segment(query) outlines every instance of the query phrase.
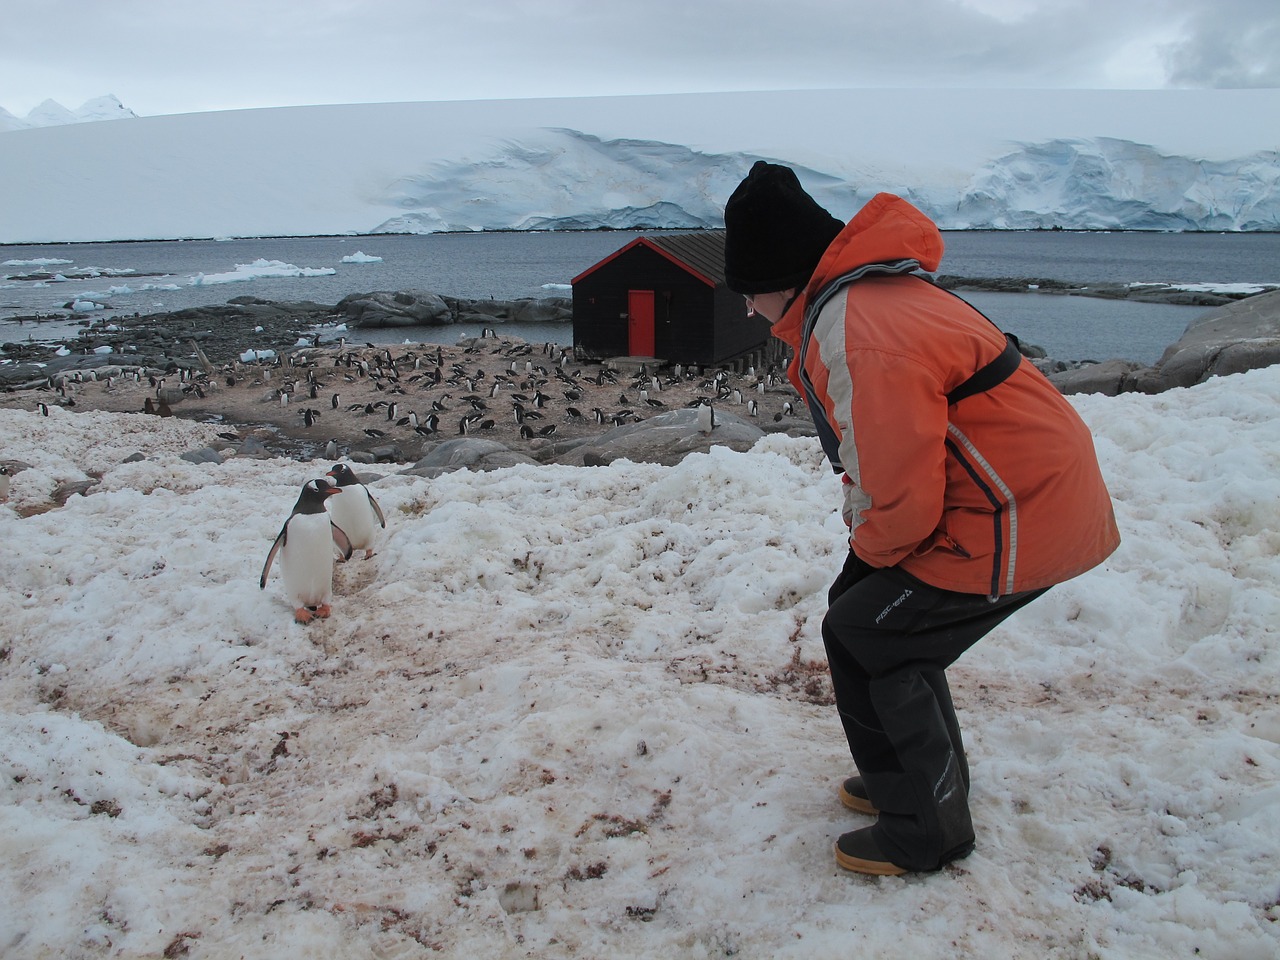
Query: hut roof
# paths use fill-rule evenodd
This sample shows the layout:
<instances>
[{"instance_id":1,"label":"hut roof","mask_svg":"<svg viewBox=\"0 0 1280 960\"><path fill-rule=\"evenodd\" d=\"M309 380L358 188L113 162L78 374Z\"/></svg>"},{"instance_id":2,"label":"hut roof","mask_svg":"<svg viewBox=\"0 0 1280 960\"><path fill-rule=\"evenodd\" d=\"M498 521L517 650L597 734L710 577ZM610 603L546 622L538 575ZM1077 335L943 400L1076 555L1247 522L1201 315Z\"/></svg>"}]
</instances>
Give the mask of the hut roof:
<instances>
[{"instance_id":1,"label":"hut roof","mask_svg":"<svg viewBox=\"0 0 1280 960\"><path fill-rule=\"evenodd\" d=\"M725 282L725 259L724 254L725 230L710 230L640 237L592 266L572 280L575 283L627 251L637 246L646 246L700 276L712 286L719 286Z\"/></svg>"}]
</instances>

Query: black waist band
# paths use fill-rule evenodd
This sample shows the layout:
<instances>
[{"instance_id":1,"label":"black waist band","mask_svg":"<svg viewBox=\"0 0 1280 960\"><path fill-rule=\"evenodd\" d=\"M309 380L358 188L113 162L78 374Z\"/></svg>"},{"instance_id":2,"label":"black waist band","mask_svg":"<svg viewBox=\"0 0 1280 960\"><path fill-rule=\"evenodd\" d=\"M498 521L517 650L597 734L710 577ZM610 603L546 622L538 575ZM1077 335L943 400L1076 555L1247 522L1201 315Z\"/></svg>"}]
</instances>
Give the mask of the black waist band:
<instances>
[{"instance_id":1,"label":"black waist band","mask_svg":"<svg viewBox=\"0 0 1280 960\"><path fill-rule=\"evenodd\" d=\"M1007 333L1005 350L993 361L985 365L970 377L947 394L948 405L952 405L972 395L987 391L1007 379L1020 366L1022 358L1016 337Z\"/></svg>"}]
</instances>

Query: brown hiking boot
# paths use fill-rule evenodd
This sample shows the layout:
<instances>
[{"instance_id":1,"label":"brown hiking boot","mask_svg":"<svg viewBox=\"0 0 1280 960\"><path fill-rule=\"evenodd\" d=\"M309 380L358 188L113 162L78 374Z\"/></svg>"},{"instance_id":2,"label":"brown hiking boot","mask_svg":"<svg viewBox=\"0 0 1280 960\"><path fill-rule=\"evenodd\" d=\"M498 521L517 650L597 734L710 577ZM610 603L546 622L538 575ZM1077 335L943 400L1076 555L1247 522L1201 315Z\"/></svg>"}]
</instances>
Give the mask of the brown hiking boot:
<instances>
[{"instance_id":1,"label":"brown hiking boot","mask_svg":"<svg viewBox=\"0 0 1280 960\"><path fill-rule=\"evenodd\" d=\"M878 815L879 811L870 801L861 776L853 776L843 781L838 790L839 797L843 805L847 808L863 814L874 816Z\"/></svg>"},{"instance_id":2,"label":"brown hiking boot","mask_svg":"<svg viewBox=\"0 0 1280 960\"><path fill-rule=\"evenodd\" d=\"M843 869L863 874L877 876L896 876L908 873L906 869L891 862L880 850L872 834L874 827L867 827L842 835L837 841L835 853L837 865Z\"/></svg>"}]
</instances>

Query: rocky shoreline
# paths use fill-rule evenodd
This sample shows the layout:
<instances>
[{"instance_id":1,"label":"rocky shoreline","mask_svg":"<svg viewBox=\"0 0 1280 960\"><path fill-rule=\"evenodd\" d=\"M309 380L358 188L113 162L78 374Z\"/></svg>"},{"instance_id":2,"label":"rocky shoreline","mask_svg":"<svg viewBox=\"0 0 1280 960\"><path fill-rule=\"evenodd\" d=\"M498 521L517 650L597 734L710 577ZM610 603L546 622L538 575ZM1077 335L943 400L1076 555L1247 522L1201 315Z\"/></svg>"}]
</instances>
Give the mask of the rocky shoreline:
<instances>
[{"instance_id":1,"label":"rocky shoreline","mask_svg":"<svg viewBox=\"0 0 1280 960\"><path fill-rule=\"evenodd\" d=\"M225 447L216 453L308 458L337 453L366 462L415 462L428 471L535 463L605 463L618 456L672 463L693 450L728 444L745 450L768 431L809 436L813 430L795 392L778 371L645 369L580 363L554 344L528 344L517 336L522 318L545 320L567 310L567 303L464 301L413 291L355 295L336 305L237 298L220 305L92 322L62 343L0 342L0 407L32 410L50 406L132 413L150 410L227 426ZM1207 312L1150 368L1117 359L1100 363L1061 363L1028 346L1024 353L1065 393L1153 393L1280 361L1280 291L1247 297ZM429 315L439 323L492 323L484 338L445 347L356 345L362 325L397 325L399 317ZM719 424L714 432L701 430L694 406L712 404ZM334 339L345 326L350 341L318 346L318 327ZM249 345L258 355L243 360Z\"/></svg>"},{"instance_id":2,"label":"rocky shoreline","mask_svg":"<svg viewBox=\"0 0 1280 960\"><path fill-rule=\"evenodd\" d=\"M55 343L33 343L20 337L26 325L37 326L48 317L13 317L0 331L0 390L23 386L64 371L87 370L104 364L103 356L147 368L196 367L190 345L195 342L213 364L232 362L250 348L280 354L317 340L316 328L357 330L450 325L460 323L476 324L506 331L519 324L572 322L572 301L567 298L504 300L468 300L420 290L355 293L332 305L308 301L272 301L250 296L231 298L226 303L144 315L100 317L73 313L62 319L83 324L78 336ZM967 278L940 274L934 281L945 289L956 291L1025 292L1031 290L1050 295L1083 296L1219 308L1241 299L1244 295L1184 291L1160 285L1095 284L1081 285L1045 278ZM1031 347L1028 354L1045 362L1045 373L1059 373L1082 365L1051 360Z\"/></svg>"}]
</instances>

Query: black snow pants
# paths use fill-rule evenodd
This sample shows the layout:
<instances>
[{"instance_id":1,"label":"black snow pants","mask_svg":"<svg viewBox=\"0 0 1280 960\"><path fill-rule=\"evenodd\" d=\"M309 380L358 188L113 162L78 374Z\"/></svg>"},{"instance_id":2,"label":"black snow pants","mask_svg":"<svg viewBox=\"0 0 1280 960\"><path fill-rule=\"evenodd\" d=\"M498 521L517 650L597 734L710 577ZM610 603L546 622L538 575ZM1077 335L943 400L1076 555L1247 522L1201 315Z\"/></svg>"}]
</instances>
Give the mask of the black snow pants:
<instances>
[{"instance_id":1,"label":"black snow pants","mask_svg":"<svg viewBox=\"0 0 1280 960\"><path fill-rule=\"evenodd\" d=\"M1038 590L995 598L934 588L896 568L873 569L851 552L843 572L829 590L829 609L822 627L838 709L851 753L870 800L880 812L873 834L882 853L897 865L910 870L935 870L973 848L974 834L968 806L969 770L944 669L1009 615L1046 591Z\"/></svg>"}]
</instances>

